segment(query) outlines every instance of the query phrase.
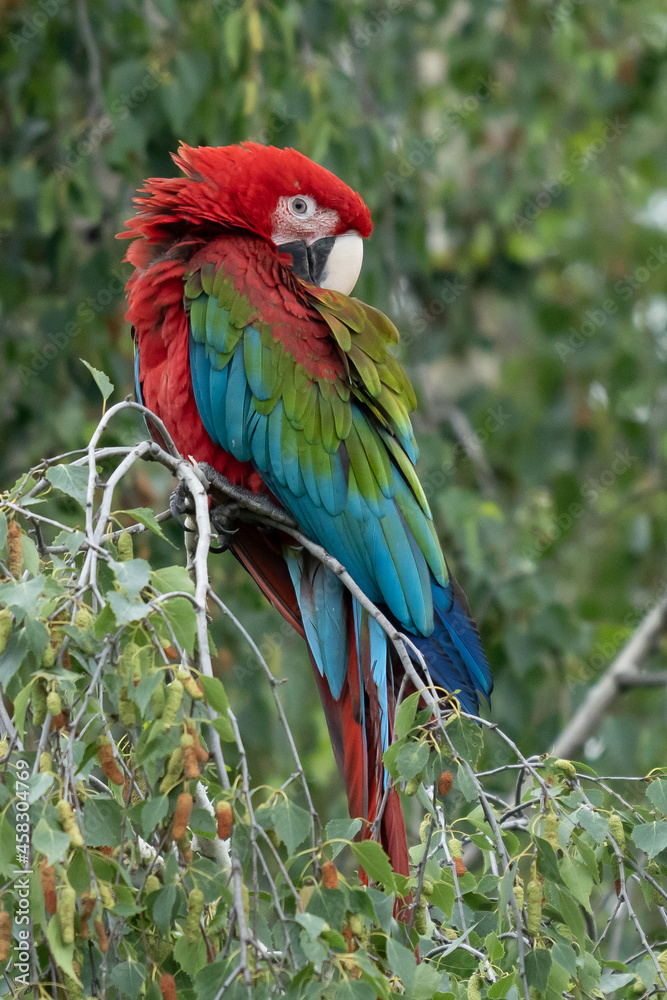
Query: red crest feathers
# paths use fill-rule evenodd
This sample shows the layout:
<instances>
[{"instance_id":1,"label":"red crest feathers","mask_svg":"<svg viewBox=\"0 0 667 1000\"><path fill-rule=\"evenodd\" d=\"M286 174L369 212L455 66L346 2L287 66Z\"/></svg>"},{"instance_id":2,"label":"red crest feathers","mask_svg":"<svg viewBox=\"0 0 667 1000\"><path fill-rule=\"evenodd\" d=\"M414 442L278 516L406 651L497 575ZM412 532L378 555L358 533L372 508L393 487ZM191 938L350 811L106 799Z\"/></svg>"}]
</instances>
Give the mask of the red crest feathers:
<instances>
[{"instance_id":1,"label":"red crest feathers","mask_svg":"<svg viewBox=\"0 0 667 1000\"><path fill-rule=\"evenodd\" d=\"M172 159L186 176L179 178L150 178L135 201L139 213L126 223L129 231L119 235L126 238L145 237L151 244L203 230L209 233L218 226L248 230L267 239L271 239L271 220L279 198L297 193L311 195L319 205L336 210L340 218L336 235L355 229L364 238L369 236L372 229L370 213L362 198L336 176L294 149L281 149L250 142L239 145L220 147L192 147L182 144Z\"/></svg>"}]
</instances>

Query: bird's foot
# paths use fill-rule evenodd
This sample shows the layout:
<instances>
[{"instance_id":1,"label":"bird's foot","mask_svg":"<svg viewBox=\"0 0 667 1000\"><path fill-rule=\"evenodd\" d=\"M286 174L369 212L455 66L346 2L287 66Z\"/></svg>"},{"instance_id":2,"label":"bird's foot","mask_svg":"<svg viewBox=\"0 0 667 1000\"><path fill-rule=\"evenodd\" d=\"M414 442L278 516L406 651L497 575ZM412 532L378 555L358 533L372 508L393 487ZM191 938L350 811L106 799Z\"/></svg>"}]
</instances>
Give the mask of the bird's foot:
<instances>
[{"instance_id":1,"label":"bird's foot","mask_svg":"<svg viewBox=\"0 0 667 1000\"><path fill-rule=\"evenodd\" d=\"M184 519L184 515L194 515L195 511L194 501L191 493L185 484L182 481L175 490L170 494L169 505L172 516L183 530L190 532L196 530L188 524Z\"/></svg>"},{"instance_id":2,"label":"bird's foot","mask_svg":"<svg viewBox=\"0 0 667 1000\"><path fill-rule=\"evenodd\" d=\"M243 511L266 518L279 525L281 524L287 527L297 527L296 523L284 509L278 506L273 498L265 493L257 493L231 482L206 463L200 463L199 467L213 488L229 497L228 505L236 502L238 512Z\"/></svg>"},{"instance_id":3,"label":"bird's foot","mask_svg":"<svg viewBox=\"0 0 667 1000\"><path fill-rule=\"evenodd\" d=\"M239 505L234 500L218 505L210 510L210 516L211 526L218 536L218 545L209 547L212 553L221 553L228 548L234 535L236 535L239 529L233 526L237 523L240 511Z\"/></svg>"}]
</instances>

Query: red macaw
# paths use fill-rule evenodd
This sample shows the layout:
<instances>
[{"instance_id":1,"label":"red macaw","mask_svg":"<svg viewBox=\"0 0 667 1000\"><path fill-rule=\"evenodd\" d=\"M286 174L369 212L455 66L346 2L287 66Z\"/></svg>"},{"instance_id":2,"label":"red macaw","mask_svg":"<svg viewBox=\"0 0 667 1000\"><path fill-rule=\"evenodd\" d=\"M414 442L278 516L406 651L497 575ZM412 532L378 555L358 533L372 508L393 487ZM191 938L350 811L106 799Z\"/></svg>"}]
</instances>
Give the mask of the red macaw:
<instances>
[{"instance_id":1,"label":"red macaw","mask_svg":"<svg viewBox=\"0 0 667 1000\"><path fill-rule=\"evenodd\" d=\"M180 451L210 465L234 483L256 493L268 493L293 516L303 531L342 563L365 594L406 634L425 657L434 683L457 696L465 710L477 711L479 692L490 695L492 677L464 596L447 569L426 498L413 467L418 455L409 416L416 399L407 376L389 350L399 340L395 326L379 311L350 296L361 269L364 242L373 227L364 200L334 175L296 151L245 143L222 148L181 146L174 160L185 177L148 180L136 200L137 212L122 235L133 240L126 259L136 267L130 279L128 318L135 331L137 395L165 424ZM272 604L306 640L351 814L373 822L388 781L381 756L392 739L392 717L402 669L384 632L326 567L277 530L271 534L246 524L231 540L231 549ZM379 833L396 871L408 875L407 841L399 797L390 789Z\"/></svg>"}]
</instances>

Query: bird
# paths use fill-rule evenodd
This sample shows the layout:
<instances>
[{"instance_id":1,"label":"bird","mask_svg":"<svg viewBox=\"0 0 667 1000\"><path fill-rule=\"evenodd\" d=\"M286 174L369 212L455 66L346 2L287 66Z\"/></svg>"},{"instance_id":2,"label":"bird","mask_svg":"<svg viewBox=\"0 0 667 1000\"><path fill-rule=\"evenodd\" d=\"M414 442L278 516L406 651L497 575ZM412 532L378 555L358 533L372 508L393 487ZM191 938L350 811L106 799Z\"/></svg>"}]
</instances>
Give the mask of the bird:
<instances>
[{"instance_id":1,"label":"bird","mask_svg":"<svg viewBox=\"0 0 667 1000\"><path fill-rule=\"evenodd\" d=\"M455 696L463 709L474 714L492 689L491 671L463 591L449 571L415 466L419 454L409 414L417 407L413 386L393 353L400 336L391 319L351 295L362 268L364 242L372 233L371 213L361 196L331 172L294 149L246 142L222 147L181 145L172 158L181 175L146 180L134 199L135 213L119 237L132 240L125 258L134 268L127 284L128 314L135 346L136 398L161 419L180 452L212 467L236 486L283 508L306 535L342 564L360 590L413 645L426 661L430 677L423 680ZM383 765L383 754L393 739L394 709L404 673L394 647L377 618L352 595L335 572L283 532L247 523L228 537L230 549L269 601L305 640L351 816L363 819L362 837L377 836L398 874L409 875L408 846L399 795Z\"/></svg>"}]
</instances>

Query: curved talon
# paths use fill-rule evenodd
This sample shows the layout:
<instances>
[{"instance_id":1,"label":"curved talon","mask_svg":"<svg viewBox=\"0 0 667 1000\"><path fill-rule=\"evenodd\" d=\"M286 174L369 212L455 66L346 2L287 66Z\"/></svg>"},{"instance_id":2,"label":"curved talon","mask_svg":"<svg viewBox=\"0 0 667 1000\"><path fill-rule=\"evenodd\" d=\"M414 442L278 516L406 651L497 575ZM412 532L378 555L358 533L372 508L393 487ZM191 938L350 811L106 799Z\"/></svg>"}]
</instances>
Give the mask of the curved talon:
<instances>
[{"instance_id":1,"label":"curved talon","mask_svg":"<svg viewBox=\"0 0 667 1000\"><path fill-rule=\"evenodd\" d=\"M188 526L183 519L183 514L193 513L194 508L190 491L181 484L170 494L169 503L170 512L183 531L193 532L197 529Z\"/></svg>"}]
</instances>

